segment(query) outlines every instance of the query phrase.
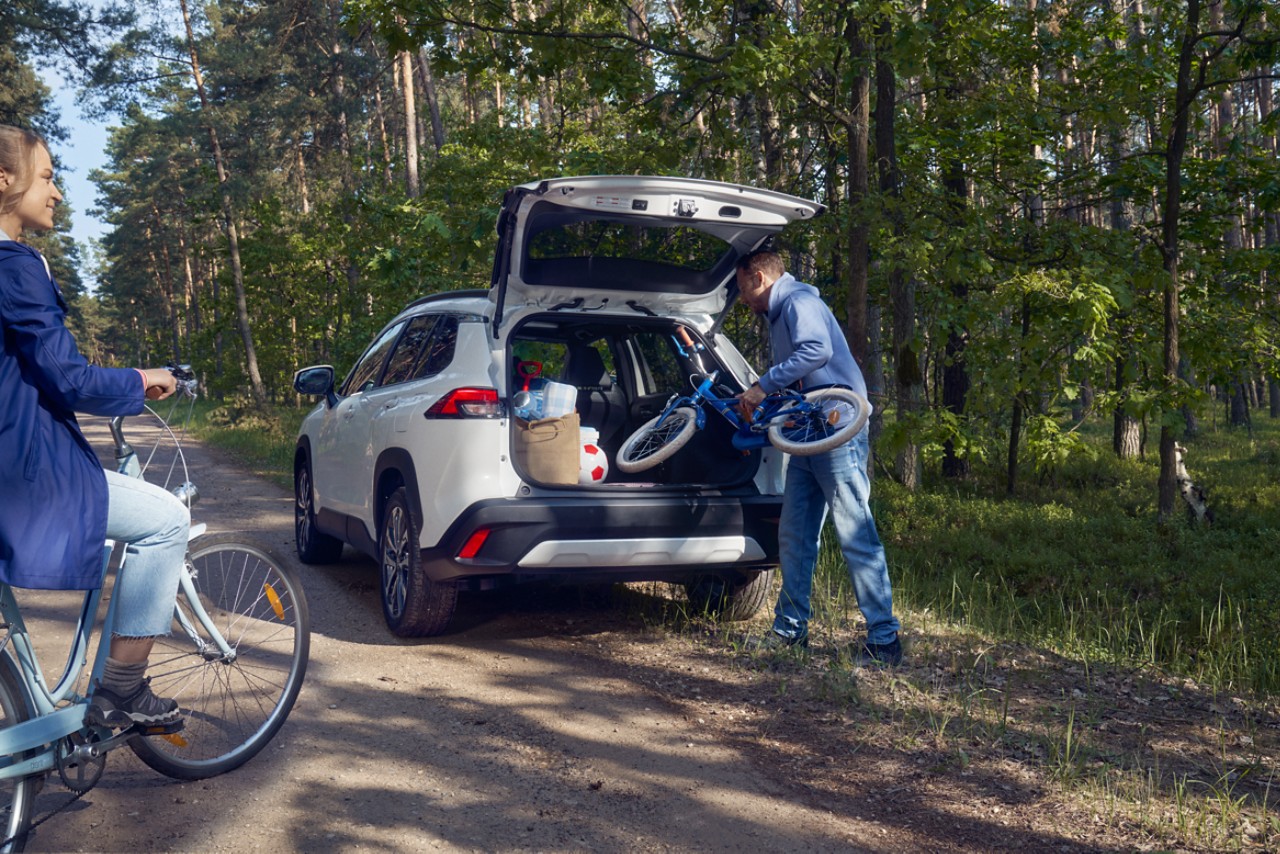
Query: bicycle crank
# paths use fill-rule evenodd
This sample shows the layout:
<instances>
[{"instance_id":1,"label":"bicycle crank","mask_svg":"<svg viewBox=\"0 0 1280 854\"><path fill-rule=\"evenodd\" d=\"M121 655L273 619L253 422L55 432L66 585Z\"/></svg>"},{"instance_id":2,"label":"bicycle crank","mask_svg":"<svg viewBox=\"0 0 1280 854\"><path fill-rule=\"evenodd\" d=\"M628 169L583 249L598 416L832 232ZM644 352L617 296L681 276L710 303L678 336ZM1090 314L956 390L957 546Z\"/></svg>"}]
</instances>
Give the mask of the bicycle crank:
<instances>
[{"instance_id":1,"label":"bicycle crank","mask_svg":"<svg viewBox=\"0 0 1280 854\"><path fill-rule=\"evenodd\" d=\"M66 737L60 744L56 754L56 766L62 783L69 789L78 793L86 792L98 783L105 769L106 753L103 743L97 740L96 736L86 737L78 732Z\"/></svg>"}]
</instances>

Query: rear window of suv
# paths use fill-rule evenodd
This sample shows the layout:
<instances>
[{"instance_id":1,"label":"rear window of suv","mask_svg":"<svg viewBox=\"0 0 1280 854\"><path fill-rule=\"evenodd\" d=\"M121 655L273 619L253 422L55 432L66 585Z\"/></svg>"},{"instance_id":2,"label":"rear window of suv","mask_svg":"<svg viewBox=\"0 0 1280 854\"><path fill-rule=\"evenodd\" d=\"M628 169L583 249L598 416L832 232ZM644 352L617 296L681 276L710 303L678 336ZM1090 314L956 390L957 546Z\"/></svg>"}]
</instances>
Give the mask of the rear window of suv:
<instances>
[{"instance_id":1,"label":"rear window of suv","mask_svg":"<svg viewBox=\"0 0 1280 854\"><path fill-rule=\"evenodd\" d=\"M578 258L613 258L654 262L701 272L710 271L729 248L719 239L695 229L664 226L651 228L631 223L622 223L605 220L584 220L556 225L539 230L532 236L527 251L528 259L535 261Z\"/></svg>"}]
</instances>

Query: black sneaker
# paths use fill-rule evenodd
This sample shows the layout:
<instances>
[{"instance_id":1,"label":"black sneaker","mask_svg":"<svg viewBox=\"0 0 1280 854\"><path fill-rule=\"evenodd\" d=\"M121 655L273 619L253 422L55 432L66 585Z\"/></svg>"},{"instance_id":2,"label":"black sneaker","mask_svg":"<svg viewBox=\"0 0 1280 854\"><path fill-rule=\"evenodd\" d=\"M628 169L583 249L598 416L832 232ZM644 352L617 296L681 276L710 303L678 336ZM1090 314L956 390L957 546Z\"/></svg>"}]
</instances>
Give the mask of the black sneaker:
<instances>
[{"instance_id":1,"label":"black sneaker","mask_svg":"<svg viewBox=\"0 0 1280 854\"><path fill-rule=\"evenodd\" d=\"M881 644L864 643L857 655L856 665L860 667L890 667L897 666L901 663L903 656L901 645L896 633L891 643Z\"/></svg>"},{"instance_id":2,"label":"black sneaker","mask_svg":"<svg viewBox=\"0 0 1280 854\"><path fill-rule=\"evenodd\" d=\"M99 686L92 697L89 718L93 724L114 728L125 728L136 725L147 727L168 725L181 720L181 713L176 700L157 697L150 689L150 679L145 679L129 697L123 698L112 690Z\"/></svg>"},{"instance_id":3,"label":"black sneaker","mask_svg":"<svg viewBox=\"0 0 1280 854\"><path fill-rule=\"evenodd\" d=\"M802 635L790 636L781 634L771 629L765 635L748 639L746 646L747 650L765 652L773 652L790 649L808 649L809 641L807 633Z\"/></svg>"}]
</instances>

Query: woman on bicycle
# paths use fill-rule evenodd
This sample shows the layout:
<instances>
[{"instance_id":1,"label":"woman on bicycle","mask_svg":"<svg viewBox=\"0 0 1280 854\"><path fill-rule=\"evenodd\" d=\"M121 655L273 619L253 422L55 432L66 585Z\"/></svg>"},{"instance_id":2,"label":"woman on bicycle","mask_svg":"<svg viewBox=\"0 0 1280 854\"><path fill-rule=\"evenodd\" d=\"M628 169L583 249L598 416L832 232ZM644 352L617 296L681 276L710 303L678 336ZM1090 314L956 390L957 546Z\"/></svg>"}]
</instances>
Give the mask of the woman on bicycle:
<instances>
[{"instance_id":1,"label":"woman on bicycle","mask_svg":"<svg viewBox=\"0 0 1280 854\"><path fill-rule=\"evenodd\" d=\"M56 205L61 201L47 144L32 132L0 124L0 327L4 334L0 360L0 502L0 580L15 586L42 589L88 589L101 585L104 539L127 542L128 561L115 586L117 617L104 676L93 695L95 721L106 726L173 725L181 718L176 702L156 697L143 677L155 637L168 633L190 525L189 510L170 493L145 481L104 470L78 426L74 412L106 416L139 414L147 399L161 400L176 391L176 379L165 369L115 369L92 365L82 356L65 324L67 305L41 253L18 241L25 232L52 229Z\"/></svg>"}]
</instances>

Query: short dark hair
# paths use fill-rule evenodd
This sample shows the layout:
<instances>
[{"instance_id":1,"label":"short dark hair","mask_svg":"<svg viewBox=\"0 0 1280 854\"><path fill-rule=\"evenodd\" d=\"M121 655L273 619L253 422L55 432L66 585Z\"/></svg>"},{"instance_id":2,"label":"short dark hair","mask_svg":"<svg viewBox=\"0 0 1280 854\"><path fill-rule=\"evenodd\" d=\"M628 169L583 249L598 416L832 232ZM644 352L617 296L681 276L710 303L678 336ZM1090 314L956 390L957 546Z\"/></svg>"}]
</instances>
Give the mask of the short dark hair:
<instances>
[{"instance_id":1,"label":"short dark hair","mask_svg":"<svg viewBox=\"0 0 1280 854\"><path fill-rule=\"evenodd\" d=\"M736 265L738 270L751 274L762 272L774 279L785 273L785 266L778 253L769 249L758 249L739 258Z\"/></svg>"}]
</instances>

